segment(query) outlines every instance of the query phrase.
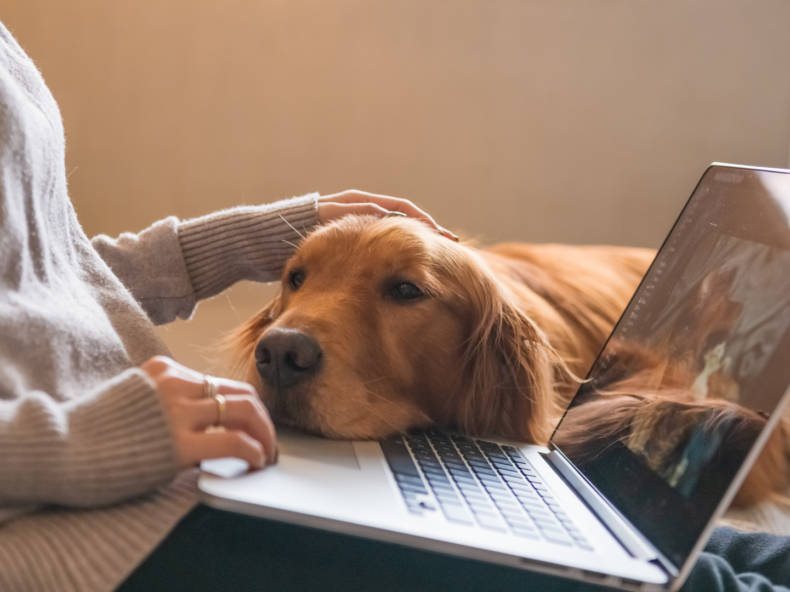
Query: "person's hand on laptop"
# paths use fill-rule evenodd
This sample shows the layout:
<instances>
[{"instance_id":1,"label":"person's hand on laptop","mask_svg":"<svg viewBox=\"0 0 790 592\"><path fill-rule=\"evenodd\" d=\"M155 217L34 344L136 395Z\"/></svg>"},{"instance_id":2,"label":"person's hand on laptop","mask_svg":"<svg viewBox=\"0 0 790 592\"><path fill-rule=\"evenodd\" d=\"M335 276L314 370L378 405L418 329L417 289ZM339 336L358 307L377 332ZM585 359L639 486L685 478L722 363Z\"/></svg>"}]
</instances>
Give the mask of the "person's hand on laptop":
<instances>
[{"instance_id":1,"label":"person's hand on laptop","mask_svg":"<svg viewBox=\"0 0 790 592\"><path fill-rule=\"evenodd\" d=\"M274 426L255 389L249 384L227 379L209 377L188 368L166 357L156 356L145 362L141 367L155 383L173 434L179 468L193 467L203 460L216 458L233 457L247 461L253 469L277 463L276 436ZM206 397L206 379L215 381L217 397ZM223 430L206 430L222 423Z\"/></svg>"},{"instance_id":2,"label":"person's hand on laptop","mask_svg":"<svg viewBox=\"0 0 790 592\"><path fill-rule=\"evenodd\" d=\"M438 225L431 216L419 208L409 200L375 194L354 190L348 190L340 193L319 197L318 202L318 219L322 225L349 214L366 215L381 217L400 215L411 217L419 220L438 231L444 236L455 241L459 240L456 235Z\"/></svg>"}]
</instances>

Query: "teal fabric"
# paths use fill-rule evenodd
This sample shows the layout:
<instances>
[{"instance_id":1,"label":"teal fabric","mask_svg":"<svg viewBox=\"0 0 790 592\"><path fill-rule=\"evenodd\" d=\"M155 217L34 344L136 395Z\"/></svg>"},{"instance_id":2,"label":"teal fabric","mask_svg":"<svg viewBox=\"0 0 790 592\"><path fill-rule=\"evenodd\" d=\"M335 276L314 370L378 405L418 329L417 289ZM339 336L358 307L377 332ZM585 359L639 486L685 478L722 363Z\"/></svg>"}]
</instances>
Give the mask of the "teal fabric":
<instances>
[{"instance_id":1,"label":"teal fabric","mask_svg":"<svg viewBox=\"0 0 790 592\"><path fill-rule=\"evenodd\" d=\"M229 590L236 592L259 591L408 591L509 592L534 590L544 592L596 592L604 588L535 573L374 541L260 519L198 506L180 524L174 531L120 588L120 592L190 592ZM790 538L763 534L744 534L728 528L718 528L681 592L790 592Z\"/></svg>"},{"instance_id":2,"label":"teal fabric","mask_svg":"<svg viewBox=\"0 0 790 592\"><path fill-rule=\"evenodd\" d=\"M532 590L544 592L593 592L607 589L550 576L374 541L276 522L198 506L179 525L171 534L120 588L121 592L281 591L295 592L403 591L511 592ZM718 528L683 587L681 592L790 592L790 538L763 534L744 534L728 528Z\"/></svg>"},{"instance_id":3,"label":"teal fabric","mask_svg":"<svg viewBox=\"0 0 790 592\"><path fill-rule=\"evenodd\" d=\"M495 592L531 590L550 592L596 591L605 589L547 576L374 541L260 519L199 506L192 511L157 549L118 590L122 592L280 591L329 592L377 591L440 592L448 591Z\"/></svg>"}]
</instances>

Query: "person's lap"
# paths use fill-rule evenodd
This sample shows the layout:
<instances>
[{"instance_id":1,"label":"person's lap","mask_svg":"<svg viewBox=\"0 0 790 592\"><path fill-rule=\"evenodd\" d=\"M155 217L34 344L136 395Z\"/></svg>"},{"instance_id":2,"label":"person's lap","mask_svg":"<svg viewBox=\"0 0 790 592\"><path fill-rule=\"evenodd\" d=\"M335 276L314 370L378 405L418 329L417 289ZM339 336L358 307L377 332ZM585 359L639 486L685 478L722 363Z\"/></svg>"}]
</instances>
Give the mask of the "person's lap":
<instances>
[{"instance_id":1,"label":"person's lap","mask_svg":"<svg viewBox=\"0 0 790 592\"><path fill-rule=\"evenodd\" d=\"M118 589L122 592L229 590L240 592L255 590L277 591L424 590L482 591L529 590L574 592L604 590L599 587L535 573L343 535L197 506L168 537ZM683 590L763 590L772 583L790 585L790 539L768 535L744 535L730 529L718 529ZM737 574L758 570L765 576L742 577Z\"/></svg>"}]
</instances>

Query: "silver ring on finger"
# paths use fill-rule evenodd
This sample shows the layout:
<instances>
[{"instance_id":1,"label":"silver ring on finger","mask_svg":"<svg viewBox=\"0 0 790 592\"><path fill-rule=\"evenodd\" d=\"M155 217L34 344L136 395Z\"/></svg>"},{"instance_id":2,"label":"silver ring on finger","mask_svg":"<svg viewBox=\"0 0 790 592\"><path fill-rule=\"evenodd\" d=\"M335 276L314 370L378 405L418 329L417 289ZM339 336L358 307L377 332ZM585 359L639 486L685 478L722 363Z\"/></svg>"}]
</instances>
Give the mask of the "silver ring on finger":
<instances>
[{"instance_id":1,"label":"silver ring on finger","mask_svg":"<svg viewBox=\"0 0 790 592\"><path fill-rule=\"evenodd\" d=\"M204 377L204 398L210 399L214 398L218 395L219 389L219 384L218 380L214 377L206 374Z\"/></svg>"},{"instance_id":2,"label":"silver ring on finger","mask_svg":"<svg viewBox=\"0 0 790 592\"><path fill-rule=\"evenodd\" d=\"M227 404L226 400L224 396L220 394L217 394L213 397L217 403L218 409L218 418L216 423L214 424L214 428L223 429L225 423L227 415Z\"/></svg>"}]
</instances>

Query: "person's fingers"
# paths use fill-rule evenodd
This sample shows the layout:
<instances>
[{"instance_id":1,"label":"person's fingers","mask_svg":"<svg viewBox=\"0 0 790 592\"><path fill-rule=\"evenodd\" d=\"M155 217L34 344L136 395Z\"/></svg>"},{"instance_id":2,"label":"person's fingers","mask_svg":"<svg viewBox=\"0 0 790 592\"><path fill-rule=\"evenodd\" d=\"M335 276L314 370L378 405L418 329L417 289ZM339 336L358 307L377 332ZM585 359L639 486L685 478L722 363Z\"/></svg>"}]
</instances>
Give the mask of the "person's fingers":
<instances>
[{"instance_id":1,"label":"person's fingers","mask_svg":"<svg viewBox=\"0 0 790 592\"><path fill-rule=\"evenodd\" d=\"M318 215L320 224L324 224L335 219L351 214L383 217L397 213L420 220L444 236L457 242L459 240L456 235L438 225L432 217L408 200L356 191L350 191L319 198Z\"/></svg>"},{"instance_id":2,"label":"person's fingers","mask_svg":"<svg viewBox=\"0 0 790 592\"><path fill-rule=\"evenodd\" d=\"M262 468L267 465L264 447L261 443L242 431L234 430L226 430L201 433L191 433L183 437L181 443L183 457L182 461L187 466L192 466L203 460L230 457L238 458L247 461L251 467Z\"/></svg>"},{"instance_id":3,"label":"person's fingers","mask_svg":"<svg viewBox=\"0 0 790 592\"><path fill-rule=\"evenodd\" d=\"M319 198L319 201L326 201L330 202L351 204L356 203L373 203L388 211L400 212L424 222L428 225L438 230L438 226L431 216L422 210L410 201L405 199L354 190L350 190L341 193Z\"/></svg>"},{"instance_id":4,"label":"person's fingers","mask_svg":"<svg viewBox=\"0 0 790 592\"><path fill-rule=\"evenodd\" d=\"M247 395L229 395L225 395L225 418L221 426L229 430L241 430L260 443L265 451L267 459L267 464L276 464L276 438L274 425L265 409L258 399ZM189 410L181 412L188 418L190 428L194 430L203 430L219 424L219 402L213 398L191 402Z\"/></svg>"},{"instance_id":5,"label":"person's fingers","mask_svg":"<svg viewBox=\"0 0 790 592\"><path fill-rule=\"evenodd\" d=\"M448 230L439 226L431 216L408 200L386 195L379 195L362 191L351 190L318 198L318 220L323 224L348 214L367 214L382 217L396 212L421 221L451 240L458 242L458 237Z\"/></svg>"},{"instance_id":6,"label":"person's fingers","mask_svg":"<svg viewBox=\"0 0 790 592\"><path fill-rule=\"evenodd\" d=\"M338 203L328 202L319 205L319 222L323 224L348 215L369 215L377 217L384 217L388 215L389 211L373 203Z\"/></svg>"}]
</instances>

